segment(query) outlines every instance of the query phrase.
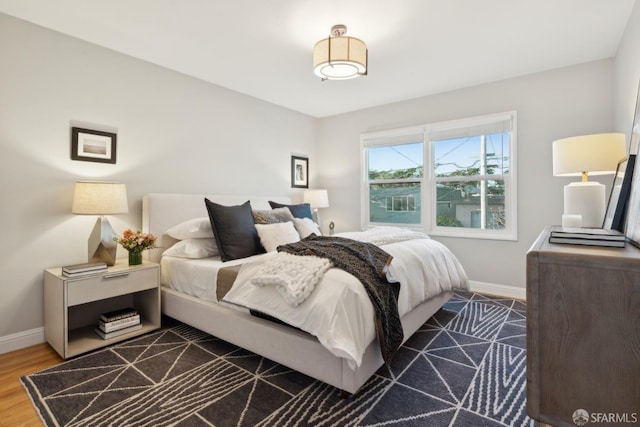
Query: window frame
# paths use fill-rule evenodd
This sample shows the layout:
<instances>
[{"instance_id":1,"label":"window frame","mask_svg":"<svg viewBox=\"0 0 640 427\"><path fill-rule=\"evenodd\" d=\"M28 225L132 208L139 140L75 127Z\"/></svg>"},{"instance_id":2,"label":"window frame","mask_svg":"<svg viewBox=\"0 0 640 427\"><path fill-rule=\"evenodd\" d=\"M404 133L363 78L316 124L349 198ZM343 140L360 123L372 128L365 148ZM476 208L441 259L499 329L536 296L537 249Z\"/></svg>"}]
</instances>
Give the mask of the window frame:
<instances>
[{"instance_id":1,"label":"window frame","mask_svg":"<svg viewBox=\"0 0 640 427\"><path fill-rule=\"evenodd\" d=\"M400 226L423 231L435 236L517 241L517 111L505 112L415 126L361 134L361 225L363 229L378 225ZM436 177L434 165L434 142L446 138L431 139L430 135L444 132L454 135L458 132L475 128L479 129L501 122L510 124L510 130L504 131L510 133L509 146L509 173L505 174L464 176L464 178ZM504 181L505 229L483 229L463 227L445 227L436 225L437 199L437 183L445 181L484 181L500 180ZM420 182L420 224L406 224L374 222L370 221L369 189L371 184L390 183ZM422 134L423 152L423 177L398 180L369 180L368 171L368 148L405 144L409 142L408 137Z\"/></svg>"},{"instance_id":2,"label":"window frame","mask_svg":"<svg viewBox=\"0 0 640 427\"><path fill-rule=\"evenodd\" d=\"M424 126L417 126L363 134L361 134L361 169L362 173L361 186L361 225L363 229L369 228L375 225L400 226L415 229L424 229L424 211L422 199L424 196L425 176L427 173L425 169L425 163ZM412 183L419 182L421 199L420 206L421 214L419 224L406 224L375 222L373 223L369 220L370 216L369 189L371 184L399 184ZM403 144L422 142L423 146L423 173L421 178L390 179L378 180L369 180L368 161L368 148L385 147ZM415 137L420 135L420 139L416 140Z\"/></svg>"}]
</instances>

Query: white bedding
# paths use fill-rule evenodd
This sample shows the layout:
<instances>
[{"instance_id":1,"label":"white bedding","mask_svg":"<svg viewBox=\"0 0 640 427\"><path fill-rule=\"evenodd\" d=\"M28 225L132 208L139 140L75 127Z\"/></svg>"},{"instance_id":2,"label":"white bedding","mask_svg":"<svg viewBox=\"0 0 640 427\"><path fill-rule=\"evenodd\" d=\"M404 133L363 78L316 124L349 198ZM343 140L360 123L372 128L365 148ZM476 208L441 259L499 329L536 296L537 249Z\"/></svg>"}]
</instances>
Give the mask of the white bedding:
<instances>
[{"instance_id":1,"label":"white bedding","mask_svg":"<svg viewBox=\"0 0 640 427\"><path fill-rule=\"evenodd\" d=\"M360 366L364 352L375 336L374 320L374 309L364 288L354 276L337 268L329 269L306 301L296 308L289 306L275 288L255 286L249 282L260 267L260 262L244 264L232 288L222 301L261 311L314 335L334 355L345 358L352 370ZM388 273L402 284L398 304L399 312L401 317L421 303L445 290L464 289L468 287L467 277L461 265L445 246L429 238L406 240L380 246L393 257Z\"/></svg>"},{"instance_id":2,"label":"white bedding","mask_svg":"<svg viewBox=\"0 0 640 427\"><path fill-rule=\"evenodd\" d=\"M310 296L316 285L323 277L326 271L334 265L329 259L316 256L300 256L287 253L280 253L265 262L261 262L261 266L259 270L251 280L251 284L258 286L274 286L289 305L295 308L301 304Z\"/></svg>"},{"instance_id":3,"label":"white bedding","mask_svg":"<svg viewBox=\"0 0 640 427\"><path fill-rule=\"evenodd\" d=\"M203 299L210 302L217 303L216 285L217 281L217 273L220 268L238 265L248 262L253 262L263 258L267 258L272 256L276 253L266 253L247 258L224 262L219 257L214 257L198 259L190 259L178 257L164 256L160 259L161 284L165 286L183 293Z\"/></svg>"}]
</instances>

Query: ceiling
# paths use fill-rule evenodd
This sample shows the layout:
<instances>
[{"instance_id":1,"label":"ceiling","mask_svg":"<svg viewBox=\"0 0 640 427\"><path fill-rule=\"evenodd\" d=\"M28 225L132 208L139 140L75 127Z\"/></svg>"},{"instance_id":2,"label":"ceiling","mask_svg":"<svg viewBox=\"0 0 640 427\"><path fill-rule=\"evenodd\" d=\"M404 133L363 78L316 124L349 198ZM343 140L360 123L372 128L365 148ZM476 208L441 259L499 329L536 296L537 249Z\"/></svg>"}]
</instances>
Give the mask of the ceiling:
<instances>
[{"instance_id":1,"label":"ceiling","mask_svg":"<svg viewBox=\"0 0 640 427\"><path fill-rule=\"evenodd\" d=\"M561 67L615 56L635 0L241 0L0 0L0 11L25 20L278 105L316 117L323 117ZM312 49L315 42L328 36L331 26L338 23L348 25L348 35L364 39L369 50L369 76L345 81L321 81L312 73Z\"/></svg>"}]
</instances>

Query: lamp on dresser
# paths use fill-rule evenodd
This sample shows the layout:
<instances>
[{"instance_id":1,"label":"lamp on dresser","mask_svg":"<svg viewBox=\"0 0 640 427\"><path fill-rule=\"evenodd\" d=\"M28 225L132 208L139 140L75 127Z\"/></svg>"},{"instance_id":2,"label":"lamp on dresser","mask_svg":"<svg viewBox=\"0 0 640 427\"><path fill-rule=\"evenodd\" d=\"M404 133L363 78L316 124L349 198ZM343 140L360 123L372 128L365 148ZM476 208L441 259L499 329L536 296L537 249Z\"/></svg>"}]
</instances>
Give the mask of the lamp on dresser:
<instances>
[{"instance_id":1,"label":"lamp on dresser","mask_svg":"<svg viewBox=\"0 0 640 427\"><path fill-rule=\"evenodd\" d=\"M75 183L72 213L82 215L100 215L89 237L88 244L88 262L104 262L110 266L115 264L117 244L113 239L117 236L105 215L122 214L128 212L128 206L126 188L125 184L110 182L84 181Z\"/></svg>"},{"instance_id":2,"label":"lamp on dresser","mask_svg":"<svg viewBox=\"0 0 640 427\"><path fill-rule=\"evenodd\" d=\"M626 154L625 135L620 133L606 133L571 137L557 140L553 142L553 176L582 176L582 182L572 182L564 187L564 215L581 216L581 227L602 228L606 207L605 185L588 180L588 175L614 174L618 163Z\"/></svg>"},{"instance_id":3,"label":"lamp on dresser","mask_svg":"<svg viewBox=\"0 0 640 427\"><path fill-rule=\"evenodd\" d=\"M304 193L304 203L309 203L313 213L314 217L314 221L319 225L321 225L320 218L318 210L320 208L325 208L329 207L328 194L327 190L323 189L315 189L311 190L306 190Z\"/></svg>"}]
</instances>

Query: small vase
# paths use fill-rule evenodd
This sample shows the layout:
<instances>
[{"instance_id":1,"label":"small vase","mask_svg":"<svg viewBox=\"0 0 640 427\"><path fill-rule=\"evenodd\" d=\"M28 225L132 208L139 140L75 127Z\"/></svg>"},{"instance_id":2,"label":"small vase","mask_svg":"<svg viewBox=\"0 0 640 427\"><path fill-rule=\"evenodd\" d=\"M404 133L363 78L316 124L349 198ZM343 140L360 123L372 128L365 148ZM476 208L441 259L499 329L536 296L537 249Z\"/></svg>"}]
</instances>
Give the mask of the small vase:
<instances>
[{"instance_id":1,"label":"small vase","mask_svg":"<svg viewBox=\"0 0 640 427\"><path fill-rule=\"evenodd\" d=\"M128 253L128 257L129 265L141 265L142 263L142 252L138 252L130 251Z\"/></svg>"}]
</instances>

